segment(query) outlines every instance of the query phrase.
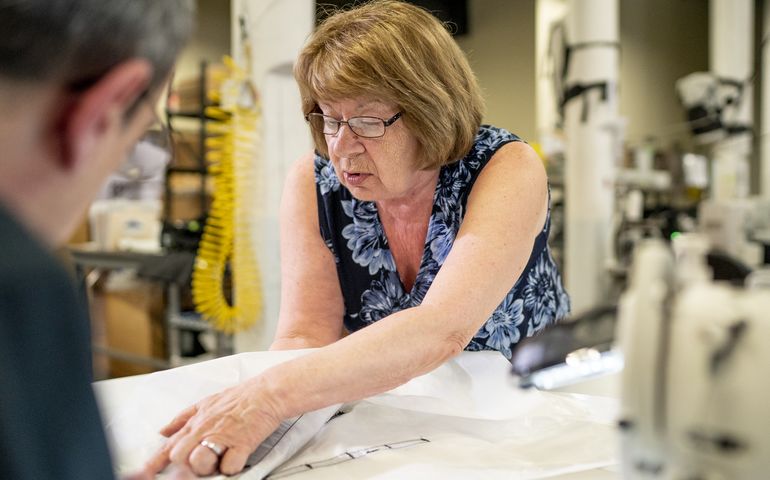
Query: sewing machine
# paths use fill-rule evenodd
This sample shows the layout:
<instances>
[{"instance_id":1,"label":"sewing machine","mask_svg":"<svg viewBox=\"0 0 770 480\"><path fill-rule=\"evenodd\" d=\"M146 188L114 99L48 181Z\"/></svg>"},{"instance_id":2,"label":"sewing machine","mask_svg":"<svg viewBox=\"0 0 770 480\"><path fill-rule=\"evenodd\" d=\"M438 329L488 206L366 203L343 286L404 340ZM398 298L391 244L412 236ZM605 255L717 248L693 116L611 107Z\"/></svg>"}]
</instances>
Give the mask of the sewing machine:
<instances>
[{"instance_id":1,"label":"sewing machine","mask_svg":"<svg viewBox=\"0 0 770 480\"><path fill-rule=\"evenodd\" d=\"M747 198L716 201L712 200L701 202L698 209L698 230L708 237L711 246L741 261L752 268L770 261L768 257L768 232L770 232L770 201L757 198Z\"/></svg>"},{"instance_id":2,"label":"sewing machine","mask_svg":"<svg viewBox=\"0 0 770 480\"><path fill-rule=\"evenodd\" d=\"M540 356L535 361L532 355L537 339L524 343L513 357L514 372L521 375L523 385L541 385L558 370L559 387L618 369L617 357L621 351L624 365L620 380L621 409L619 419L623 478L635 480L662 479L719 480L767 479L770 468L770 385L765 376L770 366L770 293L767 270L754 272L746 281L750 288L739 288L724 282L714 282L706 259L709 244L702 236L684 235L673 241L674 253L661 239L644 240L636 250L628 288L621 298L618 309L615 341L609 347L606 338L582 343L573 334L561 355ZM583 322L595 331L607 330L607 315L588 317L562 329L579 332ZM540 339L540 351L554 351L559 333Z\"/></svg>"}]
</instances>

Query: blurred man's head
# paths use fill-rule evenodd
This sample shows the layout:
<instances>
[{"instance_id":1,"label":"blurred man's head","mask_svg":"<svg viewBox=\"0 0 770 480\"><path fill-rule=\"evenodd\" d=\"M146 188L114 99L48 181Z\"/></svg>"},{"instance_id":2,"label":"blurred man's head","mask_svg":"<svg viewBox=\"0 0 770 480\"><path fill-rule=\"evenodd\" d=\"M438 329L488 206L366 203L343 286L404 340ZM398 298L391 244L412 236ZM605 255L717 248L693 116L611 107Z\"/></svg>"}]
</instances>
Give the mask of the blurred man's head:
<instances>
[{"instance_id":1,"label":"blurred man's head","mask_svg":"<svg viewBox=\"0 0 770 480\"><path fill-rule=\"evenodd\" d=\"M154 117L153 107L169 76L177 56L189 36L193 21L193 0L0 0L0 101L0 203L45 241L55 245L66 239L108 173L119 166L128 150L143 133Z\"/></svg>"}]
</instances>

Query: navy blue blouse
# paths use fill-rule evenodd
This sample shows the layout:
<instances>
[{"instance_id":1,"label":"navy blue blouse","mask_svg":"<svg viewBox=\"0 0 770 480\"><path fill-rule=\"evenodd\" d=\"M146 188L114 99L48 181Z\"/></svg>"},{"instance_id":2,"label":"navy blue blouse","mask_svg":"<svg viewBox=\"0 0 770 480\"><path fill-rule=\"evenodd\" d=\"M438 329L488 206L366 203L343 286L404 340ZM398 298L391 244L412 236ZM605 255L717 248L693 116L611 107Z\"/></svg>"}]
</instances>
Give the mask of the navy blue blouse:
<instances>
[{"instance_id":1,"label":"navy blue blouse","mask_svg":"<svg viewBox=\"0 0 770 480\"><path fill-rule=\"evenodd\" d=\"M349 331L353 332L391 314L420 304L448 255L464 217L467 200L476 179L495 152L508 142L521 141L516 135L501 129L485 125L480 128L471 151L463 159L441 168L434 196L434 202L421 263L412 290L407 293L400 279L375 203L355 199L346 187L341 185L331 162L320 155L315 155L315 176L320 232L334 257L345 306L344 324ZM518 279L510 278L512 287L501 303L475 335L465 350L498 350L510 360L512 347L522 338L532 335L567 315L571 304L547 244L550 225L550 210L543 229L537 236L528 263Z\"/></svg>"}]
</instances>

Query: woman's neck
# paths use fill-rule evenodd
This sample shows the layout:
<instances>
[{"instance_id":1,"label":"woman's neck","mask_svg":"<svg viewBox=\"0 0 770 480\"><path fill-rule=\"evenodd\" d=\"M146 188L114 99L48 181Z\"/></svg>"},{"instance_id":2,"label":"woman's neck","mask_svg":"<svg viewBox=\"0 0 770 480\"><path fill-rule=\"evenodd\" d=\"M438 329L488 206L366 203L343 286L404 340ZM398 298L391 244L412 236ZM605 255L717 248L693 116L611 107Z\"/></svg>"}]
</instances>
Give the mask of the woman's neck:
<instances>
[{"instance_id":1,"label":"woman's neck","mask_svg":"<svg viewBox=\"0 0 770 480\"><path fill-rule=\"evenodd\" d=\"M438 179L439 170L432 170L428 171L419 171L417 180L412 188L403 195L398 197L375 202L381 219L384 217L395 222L412 221L416 218L423 217L427 208L428 217L432 208L435 190Z\"/></svg>"}]
</instances>

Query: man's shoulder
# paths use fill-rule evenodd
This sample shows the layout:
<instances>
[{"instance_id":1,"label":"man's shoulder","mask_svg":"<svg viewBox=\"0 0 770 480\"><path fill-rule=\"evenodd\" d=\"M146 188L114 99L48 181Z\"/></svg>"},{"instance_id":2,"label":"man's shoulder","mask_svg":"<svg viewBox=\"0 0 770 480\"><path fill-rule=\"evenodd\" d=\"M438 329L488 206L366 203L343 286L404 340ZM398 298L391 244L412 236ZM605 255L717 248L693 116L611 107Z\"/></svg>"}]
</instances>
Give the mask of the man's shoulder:
<instances>
[{"instance_id":1,"label":"man's shoulder","mask_svg":"<svg viewBox=\"0 0 770 480\"><path fill-rule=\"evenodd\" d=\"M24 288L28 282L32 282L48 284L61 284L68 279L66 273L54 256L15 219L0 206L0 284L7 288L17 287Z\"/></svg>"}]
</instances>

